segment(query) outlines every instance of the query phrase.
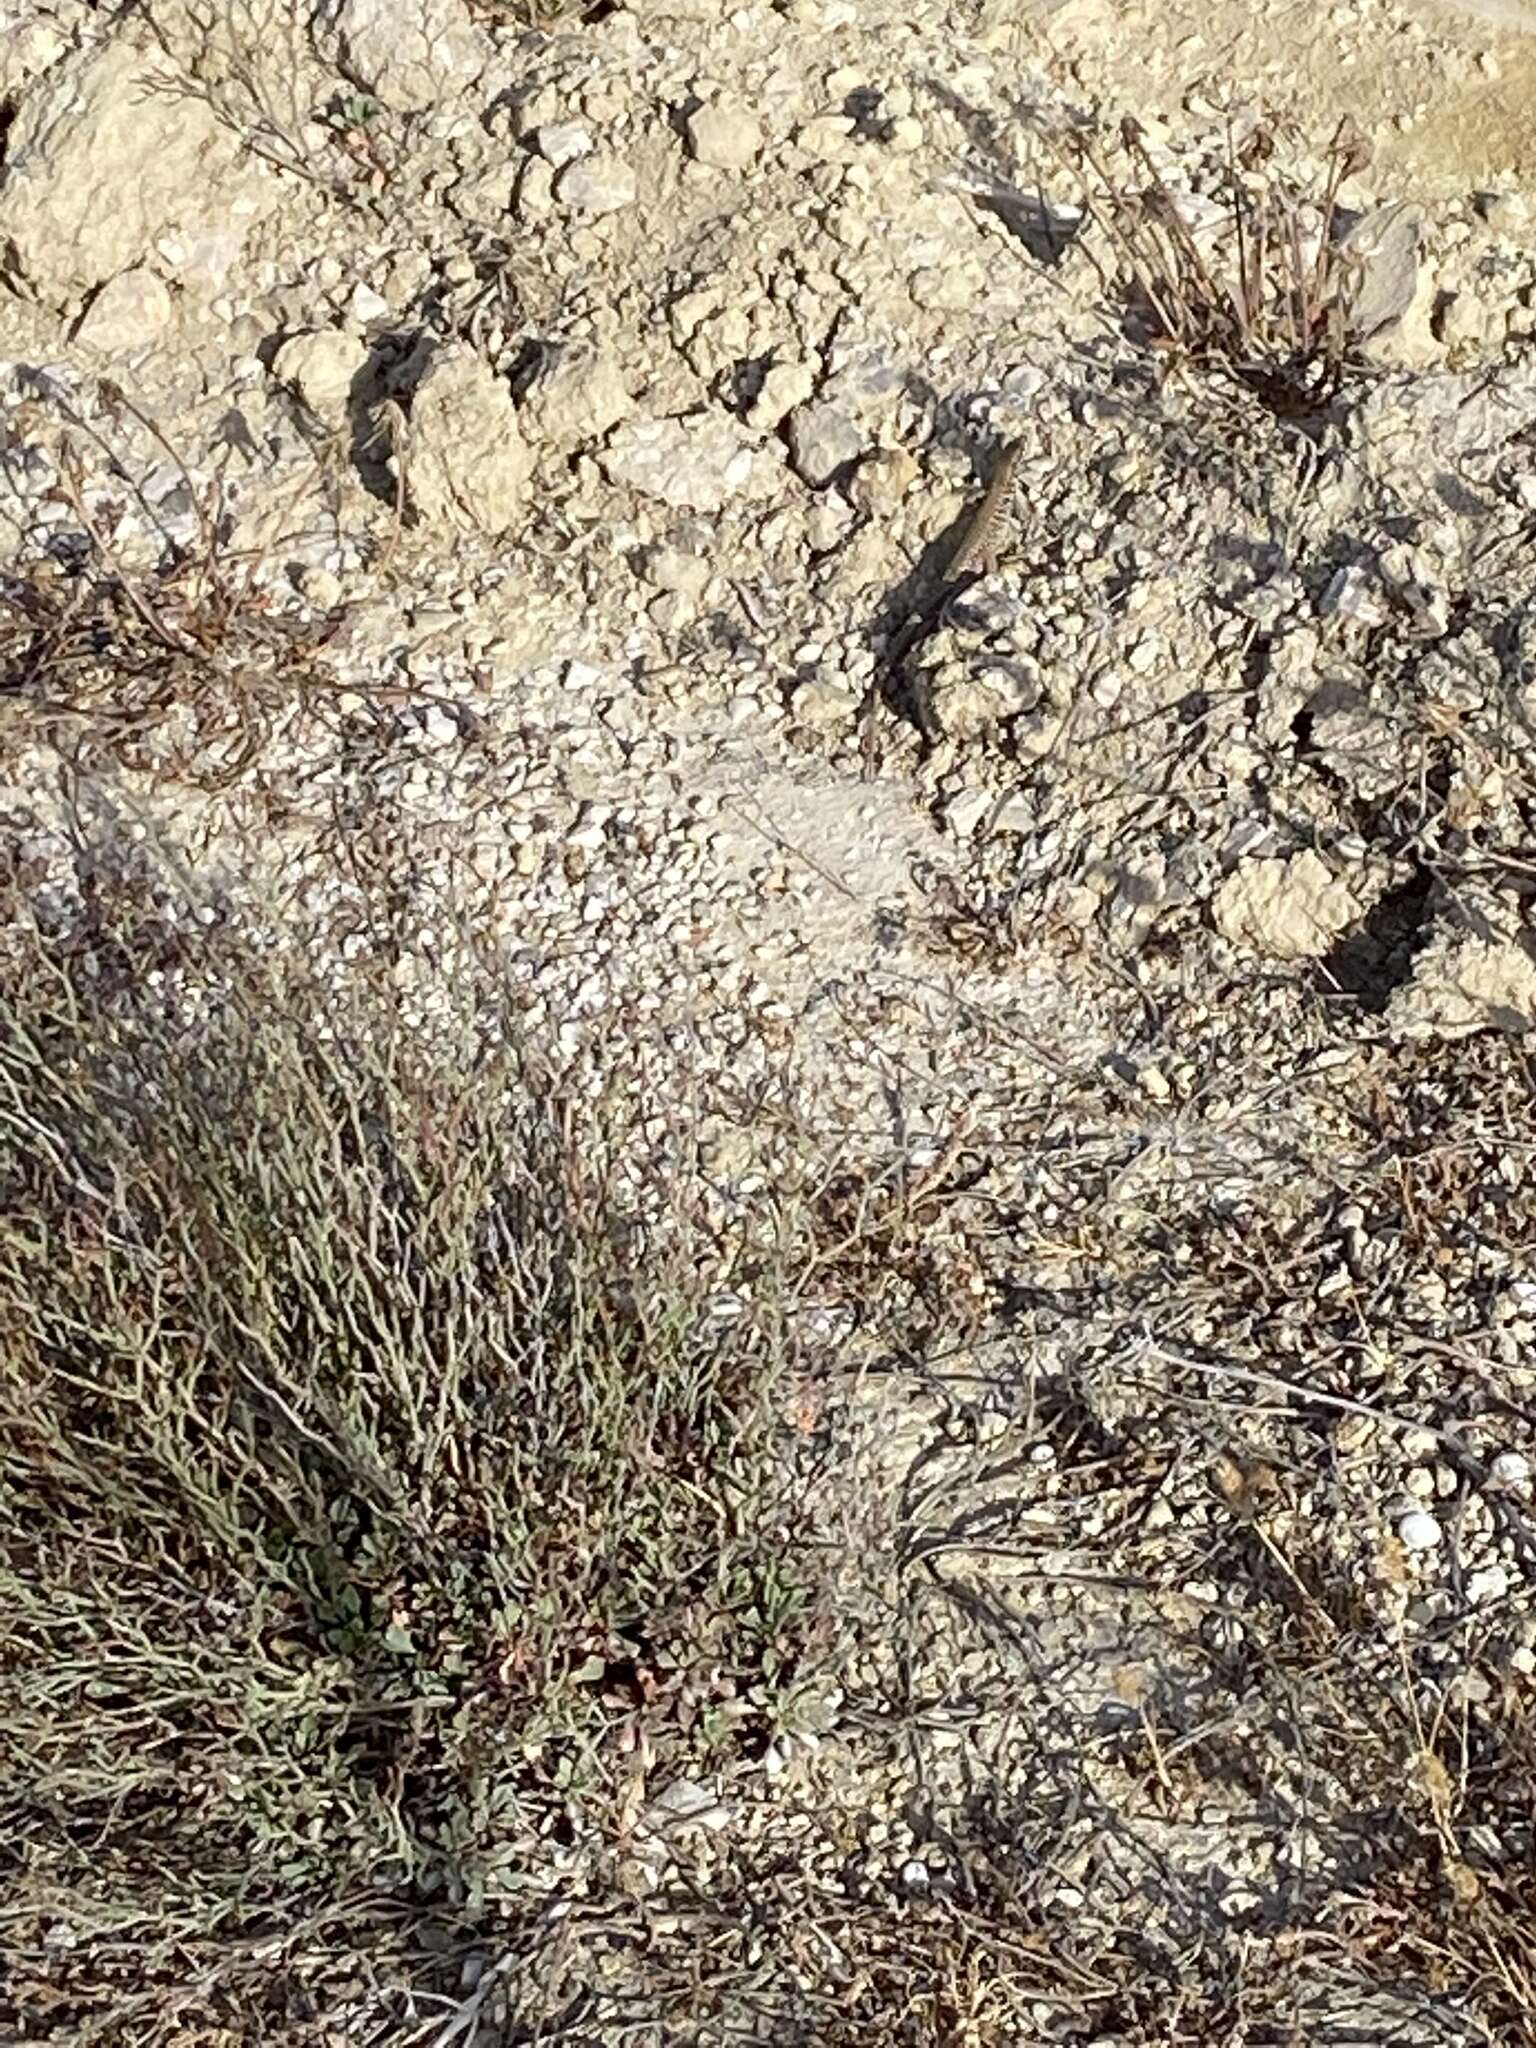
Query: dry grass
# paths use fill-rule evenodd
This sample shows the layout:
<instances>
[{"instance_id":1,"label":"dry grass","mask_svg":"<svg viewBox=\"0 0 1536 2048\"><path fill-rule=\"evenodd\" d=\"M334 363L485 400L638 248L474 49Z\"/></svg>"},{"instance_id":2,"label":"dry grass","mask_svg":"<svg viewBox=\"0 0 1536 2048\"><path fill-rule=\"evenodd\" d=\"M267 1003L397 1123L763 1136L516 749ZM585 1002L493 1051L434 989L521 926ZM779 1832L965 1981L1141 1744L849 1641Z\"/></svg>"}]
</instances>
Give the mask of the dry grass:
<instances>
[{"instance_id":1,"label":"dry grass","mask_svg":"<svg viewBox=\"0 0 1536 2048\"><path fill-rule=\"evenodd\" d=\"M1473 1608L1397 1637L1324 1503L1361 1301L1302 1312L1338 1198L1268 1203L1237 1233L1179 1206L1110 1231L1095 1175L1074 1166L1081 1240L1106 1239L1104 1274L1009 1303L1029 1340L966 1383L904 1487L884 1550L830 1560L836 1578L894 1585L884 1619L853 1603L834 1614L779 1433L806 1275L844 1274L916 1306L898 1332L933 1387L960 1386L928 1240L964 1241L973 1168L960 1151L913 1175L827 1178L806 1235L772 1221L722 1241L681 1173L660 1201L659 1164L615 1105L577 1104L536 1067L470 1034L448 1055L405 1028L387 993L365 982L346 1001L214 928L179 948L105 903L73 945L45 941L7 982L0 1062L0 1595L6 1617L4 1955L32 2036L177 2043L723 2042L755 2029L787 2043L1282 2048L1305 2038L1531 2040L1532 1704ZM1519 1057L1491 1046L1445 1075L1424 1047L1341 1110L1371 1142L1350 1190L1377 1218L1376 1334L1404 1321L1392 1288L1460 1242L1505 1239L1510 1198L1487 1169L1520 1135ZM618 1878L646 1787L760 1754L835 1641L855 1711L835 1739L850 1777L890 1762L939 1877L919 1896L871 1848L859 1792L814 1776L768 1825L633 1897ZM1238 1841L1313 1839L1295 1874L1235 1919L1158 1848L1215 1806ZM1128 1679L1114 1715L1079 1711L1073 1666L1112 1586ZM890 1696L848 1675L842 1645L855 1628L901 1670ZM1185 1592L1204 1580L1232 1590L1233 1633ZM981 1430L970 1399L1021 1419L1022 1436ZM972 1258L1010 1261L996 1213ZM1070 1613L1052 1662L1036 1629ZM1094 1111L1070 1113L1085 1157ZM727 1283L749 1311L717 1314Z\"/></svg>"},{"instance_id":2,"label":"dry grass","mask_svg":"<svg viewBox=\"0 0 1536 2048\"><path fill-rule=\"evenodd\" d=\"M296 704L330 699L335 693L323 621L296 622L279 614L229 551L226 514L216 491L201 493L151 418L116 387L104 382L101 398L160 444L181 471L196 538L188 544L169 540L154 565L125 562L108 538L114 504L86 487L77 439L87 430L67 407L57 445L61 495L73 514L78 545L37 561L0 583L0 706L18 737L50 745L76 770L111 760L209 793L234 788Z\"/></svg>"},{"instance_id":3,"label":"dry grass","mask_svg":"<svg viewBox=\"0 0 1536 2048\"><path fill-rule=\"evenodd\" d=\"M769 1229L726 1250L664 1212L687 1194L639 1182L620 1104L578 1103L514 1055L489 1047L447 1055L406 1029L383 989L342 997L235 945L201 944L193 966L135 974L132 955L41 943L6 983L0 1062L0 1573L7 1686L0 1722L6 1878L0 1928L12 1999L71 2042L266 2038L299 1995L303 1951L327 1967L515 1897L544 1846L610 1825L639 1764L700 1767L763 1742L816 1630L810 1583L778 1444L774 1393L792 1360L793 1265ZM741 1313L716 1312L726 1282Z\"/></svg>"},{"instance_id":4,"label":"dry grass","mask_svg":"<svg viewBox=\"0 0 1536 2048\"><path fill-rule=\"evenodd\" d=\"M1018 1886L1068 1868L1089 1895L1080 1913L1045 1921L1080 1963L1101 1929L1099 2033L1117 2041L1279 2044L1316 2038L1501 2044L1535 2040L1536 1922L1528 1888L1536 1844L1531 1772L1536 1696L1526 1669L1536 1548L1527 1502L1492 1479L1491 1451L1530 1442L1518 1355L1499 1333L1506 1276L1523 1273L1536 1133L1527 1057L1508 1040L1384 1047L1343 1085L1289 1079L1289 1116L1238 1070L1243 1033L1206 1015L1205 1038L1169 1019L1169 1038L1221 1091L1158 1132L1170 1159L1129 1181L1125 1161L1148 1144L1147 1118L1087 1096L1063 1114L1071 1161L1040 1153L1042 1228L1017 1217L995 1255L1013 1274L1010 1337L927 1361L950 1407L916 1464L905 1510L906 1597L898 1647L909 1698L945 1700L959 1668L977 1747L970 1774L999 1805L943 1814L971 1873L999 1860ZM1412 1466L1434 1467L1444 1549L1428 1566L1398 1544L1394 1500ZM1124 1889L1144 1895L1142 1968L1127 1956ZM921 1783L948 1767L909 1722ZM1218 1199L1240 1145L1242 1207ZM1475 1585L1490 1558L1501 1560L1503 1591ZM1192 1168L1206 1140L1210 1183Z\"/></svg>"},{"instance_id":5,"label":"dry grass","mask_svg":"<svg viewBox=\"0 0 1536 2048\"><path fill-rule=\"evenodd\" d=\"M241 147L270 167L298 178L328 198L359 209L378 204L395 172L385 137L395 126L365 94L340 93L323 103L332 75L315 50L321 11L293 0L139 0L144 20L165 61L155 89L172 100L199 100Z\"/></svg>"},{"instance_id":6,"label":"dry grass","mask_svg":"<svg viewBox=\"0 0 1536 2048\"><path fill-rule=\"evenodd\" d=\"M600 19L611 10L611 0L470 0L471 9L493 25L508 23L540 31L562 26L573 26Z\"/></svg>"},{"instance_id":7,"label":"dry grass","mask_svg":"<svg viewBox=\"0 0 1536 2048\"><path fill-rule=\"evenodd\" d=\"M1325 154L1321 188L1313 190L1286 165L1286 150L1295 144L1273 121L1253 125L1240 144L1231 139L1214 222L1204 222L1195 200L1174 189L1149 152L1141 125L1129 116L1120 125L1117 152L1079 130L1064 130L1054 144L1082 181L1087 210L1100 225L1120 271L1114 288L1127 306L1133 334L1172 366L1219 372L1235 380L1282 418L1324 413L1337 397L1355 358L1358 340L1350 318L1356 279L1337 238L1340 187L1369 161L1369 151L1353 122L1341 121Z\"/></svg>"}]
</instances>

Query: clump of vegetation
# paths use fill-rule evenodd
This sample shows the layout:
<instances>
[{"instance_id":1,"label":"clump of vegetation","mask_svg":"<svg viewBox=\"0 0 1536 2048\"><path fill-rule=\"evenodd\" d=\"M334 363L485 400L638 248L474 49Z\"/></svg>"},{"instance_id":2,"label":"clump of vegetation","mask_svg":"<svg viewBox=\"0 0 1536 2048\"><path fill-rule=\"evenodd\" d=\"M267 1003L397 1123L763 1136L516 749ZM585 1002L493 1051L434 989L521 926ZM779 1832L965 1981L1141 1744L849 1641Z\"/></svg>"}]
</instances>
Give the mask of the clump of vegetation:
<instances>
[{"instance_id":1,"label":"clump of vegetation","mask_svg":"<svg viewBox=\"0 0 1536 2048\"><path fill-rule=\"evenodd\" d=\"M1357 287L1356 269L1338 235L1340 187L1369 163L1369 148L1352 120L1340 120L1325 155L1320 190L1289 166L1276 123L1257 122L1239 144L1230 132L1218 193L1208 202L1174 189L1148 149L1144 127L1129 116L1120 124L1118 158L1085 133L1069 130L1058 140L1062 152L1084 179L1087 210L1101 224L1119 266L1115 289L1126 299L1134 333L1171 363L1225 372L1281 417L1303 417L1324 411L1334 401L1359 350L1353 310Z\"/></svg>"},{"instance_id":2,"label":"clump of vegetation","mask_svg":"<svg viewBox=\"0 0 1536 2048\"><path fill-rule=\"evenodd\" d=\"M262 752L297 702L331 705L336 693L323 620L284 618L231 556L226 512L217 491L201 492L154 421L110 380L102 380L99 397L107 411L145 431L182 473L181 499L193 537L167 541L158 562L126 562L108 538L114 505L92 507L77 444L91 430L57 390L43 382L42 397L65 423L57 444L61 494L76 523L54 552L0 581L0 700L23 733L49 744L80 766L103 758L208 792L231 789ZM135 488L114 458L125 497Z\"/></svg>"},{"instance_id":3,"label":"clump of vegetation","mask_svg":"<svg viewBox=\"0 0 1536 2048\"><path fill-rule=\"evenodd\" d=\"M652 1177L617 1104L577 1103L515 1052L431 1044L405 1026L387 988L337 993L215 935L187 967L134 975L93 948L41 943L6 983L0 1026L0 1573L6 1679L0 1722L4 1953L13 1996L60 2040L186 2040L256 2002L277 2039L295 1949L328 1941L357 1957L377 1934L444 1917L460 1930L530 1882L531 1852L600 1833L635 1762L697 1768L763 1745L817 1626L774 1402L793 1350L787 1249L703 1242Z\"/></svg>"}]
</instances>

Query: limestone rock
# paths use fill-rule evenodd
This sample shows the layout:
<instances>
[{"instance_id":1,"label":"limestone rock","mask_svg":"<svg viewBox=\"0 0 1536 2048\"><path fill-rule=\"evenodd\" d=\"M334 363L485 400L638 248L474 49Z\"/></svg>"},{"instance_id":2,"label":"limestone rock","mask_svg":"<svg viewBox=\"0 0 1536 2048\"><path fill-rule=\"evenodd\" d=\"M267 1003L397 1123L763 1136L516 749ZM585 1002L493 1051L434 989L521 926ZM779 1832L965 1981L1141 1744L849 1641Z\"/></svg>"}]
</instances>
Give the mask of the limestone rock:
<instances>
[{"instance_id":1,"label":"limestone rock","mask_svg":"<svg viewBox=\"0 0 1536 2048\"><path fill-rule=\"evenodd\" d=\"M1439 932L1416 958L1409 980L1391 996L1386 1019L1393 1030L1408 1038L1456 1039L1493 1028L1519 1034L1536 1028L1536 962L1519 941L1454 929Z\"/></svg>"},{"instance_id":2,"label":"limestone rock","mask_svg":"<svg viewBox=\"0 0 1536 2048\"><path fill-rule=\"evenodd\" d=\"M403 112L417 112L435 107L472 87L492 61L493 49L460 0L414 0L406 7L397 0L339 0L328 12L331 45L341 71L387 106Z\"/></svg>"},{"instance_id":3,"label":"limestone rock","mask_svg":"<svg viewBox=\"0 0 1536 2048\"><path fill-rule=\"evenodd\" d=\"M1212 905L1216 928L1233 943L1271 958L1295 961L1318 958L1327 953L1339 935L1364 914L1367 901L1309 849L1290 858L1255 858L1243 861L1218 889Z\"/></svg>"},{"instance_id":4,"label":"limestone rock","mask_svg":"<svg viewBox=\"0 0 1536 2048\"><path fill-rule=\"evenodd\" d=\"M619 427L601 458L604 469L612 482L626 484L675 508L714 513L736 496L762 496L773 484L765 472L766 463L735 420L725 415L702 413L680 417L638 420Z\"/></svg>"},{"instance_id":5,"label":"limestone rock","mask_svg":"<svg viewBox=\"0 0 1536 2048\"><path fill-rule=\"evenodd\" d=\"M729 170L745 169L755 162L762 148L762 131L756 119L743 108L715 103L698 106L686 118L685 126L689 148L694 159L705 166Z\"/></svg>"},{"instance_id":6,"label":"limestone rock","mask_svg":"<svg viewBox=\"0 0 1536 2048\"><path fill-rule=\"evenodd\" d=\"M421 521L453 531L498 535L520 521L526 506L534 456L522 433L516 408L506 384L467 346L453 345L436 352L416 387L411 405L408 437L403 457L410 504Z\"/></svg>"},{"instance_id":7,"label":"limestone rock","mask_svg":"<svg viewBox=\"0 0 1536 2048\"><path fill-rule=\"evenodd\" d=\"M174 264L178 245L198 255L208 237L236 252L261 202L261 181L242 164L240 146L201 98L167 89L164 58L129 31L60 60L24 94L9 136L0 182L0 264L20 289L56 311L67 311L90 290L139 263L152 246L169 244Z\"/></svg>"},{"instance_id":8,"label":"limestone rock","mask_svg":"<svg viewBox=\"0 0 1536 2048\"><path fill-rule=\"evenodd\" d=\"M530 139L538 155L554 169L558 170L592 153L595 145L590 129L578 122L545 123L532 132Z\"/></svg>"},{"instance_id":9,"label":"limestone rock","mask_svg":"<svg viewBox=\"0 0 1536 2048\"><path fill-rule=\"evenodd\" d=\"M152 345L170 321L172 310L171 295L160 277L146 268L134 268L109 280L93 298L76 330L76 340L84 346L110 355Z\"/></svg>"},{"instance_id":10,"label":"limestone rock","mask_svg":"<svg viewBox=\"0 0 1536 2048\"><path fill-rule=\"evenodd\" d=\"M1394 201L1359 218L1339 242L1358 279L1350 306L1350 320L1371 359L1396 367L1425 367L1440 362L1442 352L1431 325L1436 296L1434 276L1421 261L1422 215L1407 201Z\"/></svg>"},{"instance_id":11,"label":"limestone rock","mask_svg":"<svg viewBox=\"0 0 1536 2048\"><path fill-rule=\"evenodd\" d=\"M765 371L760 388L747 413L748 424L765 432L775 430L788 413L808 400L814 389L814 371L811 364L797 360L771 363Z\"/></svg>"},{"instance_id":12,"label":"limestone rock","mask_svg":"<svg viewBox=\"0 0 1536 2048\"><path fill-rule=\"evenodd\" d=\"M868 452L868 438L842 408L826 402L812 402L797 407L788 417L789 441L794 467L803 480L813 488L823 488Z\"/></svg>"},{"instance_id":13,"label":"limestone rock","mask_svg":"<svg viewBox=\"0 0 1536 2048\"><path fill-rule=\"evenodd\" d=\"M618 363L613 357L576 342L548 347L520 401L519 416L530 438L570 450L602 437L633 411L633 401Z\"/></svg>"},{"instance_id":14,"label":"limestone rock","mask_svg":"<svg viewBox=\"0 0 1536 2048\"><path fill-rule=\"evenodd\" d=\"M291 385L311 412L328 426L336 427L345 424L356 384L369 360L369 350L357 336L333 329L297 334L282 344L273 359L273 371L280 380Z\"/></svg>"},{"instance_id":15,"label":"limestone rock","mask_svg":"<svg viewBox=\"0 0 1536 2048\"><path fill-rule=\"evenodd\" d=\"M5 36L0 45L0 97L11 101L30 80L56 62L68 49L68 39L57 20L38 17L28 20L16 20L18 10L9 9L5 21Z\"/></svg>"},{"instance_id":16,"label":"limestone rock","mask_svg":"<svg viewBox=\"0 0 1536 2048\"><path fill-rule=\"evenodd\" d=\"M622 210L635 202L637 183L633 167L607 150L576 158L564 166L555 180L554 195L560 203L588 216L599 217Z\"/></svg>"}]
</instances>

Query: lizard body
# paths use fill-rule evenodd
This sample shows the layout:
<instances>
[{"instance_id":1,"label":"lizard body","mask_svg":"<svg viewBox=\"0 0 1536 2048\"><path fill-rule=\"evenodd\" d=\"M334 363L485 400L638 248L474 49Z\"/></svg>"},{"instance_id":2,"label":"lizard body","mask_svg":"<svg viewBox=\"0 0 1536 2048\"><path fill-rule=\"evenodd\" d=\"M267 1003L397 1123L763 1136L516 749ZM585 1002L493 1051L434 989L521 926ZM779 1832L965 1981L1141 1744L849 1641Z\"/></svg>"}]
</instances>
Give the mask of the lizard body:
<instances>
[{"instance_id":1,"label":"lizard body","mask_svg":"<svg viewBox=\"0 0 1536 2048\"><path fill-rule=\"evenodd\" d=\"M914 610L896 633L876 669L860 712L861 744L867 777L873 771L876 743L875 715L886 684L901 669L912 649L934 629L953 600L983 574L993 572L997 564L997 543L1009 510L1024 443L1016 441L1005 450L982 499L967 524L948 563L941 586L930 602ZM913 718L926 746L932 747L944 738L944 732L927 691L914 693Z\"/></svg>"}]
</instances>

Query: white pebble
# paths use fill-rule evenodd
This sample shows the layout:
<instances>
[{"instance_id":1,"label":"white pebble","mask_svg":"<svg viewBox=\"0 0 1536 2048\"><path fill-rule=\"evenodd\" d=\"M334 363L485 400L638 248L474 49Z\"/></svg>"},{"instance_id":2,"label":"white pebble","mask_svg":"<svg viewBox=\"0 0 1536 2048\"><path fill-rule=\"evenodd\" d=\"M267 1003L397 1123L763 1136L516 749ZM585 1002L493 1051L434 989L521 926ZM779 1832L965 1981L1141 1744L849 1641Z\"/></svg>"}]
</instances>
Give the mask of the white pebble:
<instances>
[{"instance_id":1,"label":"white pebble","mask_svg":"<svg viewBox=\"0 0 1536 2048\"><path fill-rule=\"evenodd\" d=\"M1524 1453L1512 1450L1498 1453L1490 1463L1490 1479L1500 1487L1519 1488L1527 1485L1531 1476L1531 1462Z\"/></svg>"},{"instance_id":2,"label":"white pebble","mask_svg":"<svg viewBox=\"0 0 1536 2048\"><path fill-rule=\"evenodd\" d=\"M1405 1548L1411 1551L1428 1551L1437 1547L1442 1539L1442 1528L1435 1516L1421 1509L1415 1509L1404 1514L1398 1522L1397 1532Z\"/></svg>"},{"instance_id":3,"label":"white pebble","mask_svg":"<svg viewBox=\"0 0 1536 2048\"><path fill-rule=\"evenodd\" d=\"M422 716L422 729L429 744L440 747L451 744L460 739L460 729L458 721L450 712L438 705L429 705Z\"/></svg>"},{"instance_id":4,"label":"white pebble","mask_svg":"<svg viewBox=\"0 0 1536 2048\"><path fill-rule=\"evenodd\" d=\"M592 153L595 143L591 133L577 122L545 124L534 131L532 138L534 148L543 159L557 169Z\"/></svg>"},{"instance_id":5,"label":"white pebble","mask_svg":"<svg viewBox=\"0 0 1536 2048\"><path fill-rule=\"evenodd\" d=\"M1496 1564L1468 1574L1464 1588L1468 1601L1477 1605L1490 1603L1504 1598L1509 1589L1509 1574L1504 1566Z\"/></svg>"}]
</instances>

